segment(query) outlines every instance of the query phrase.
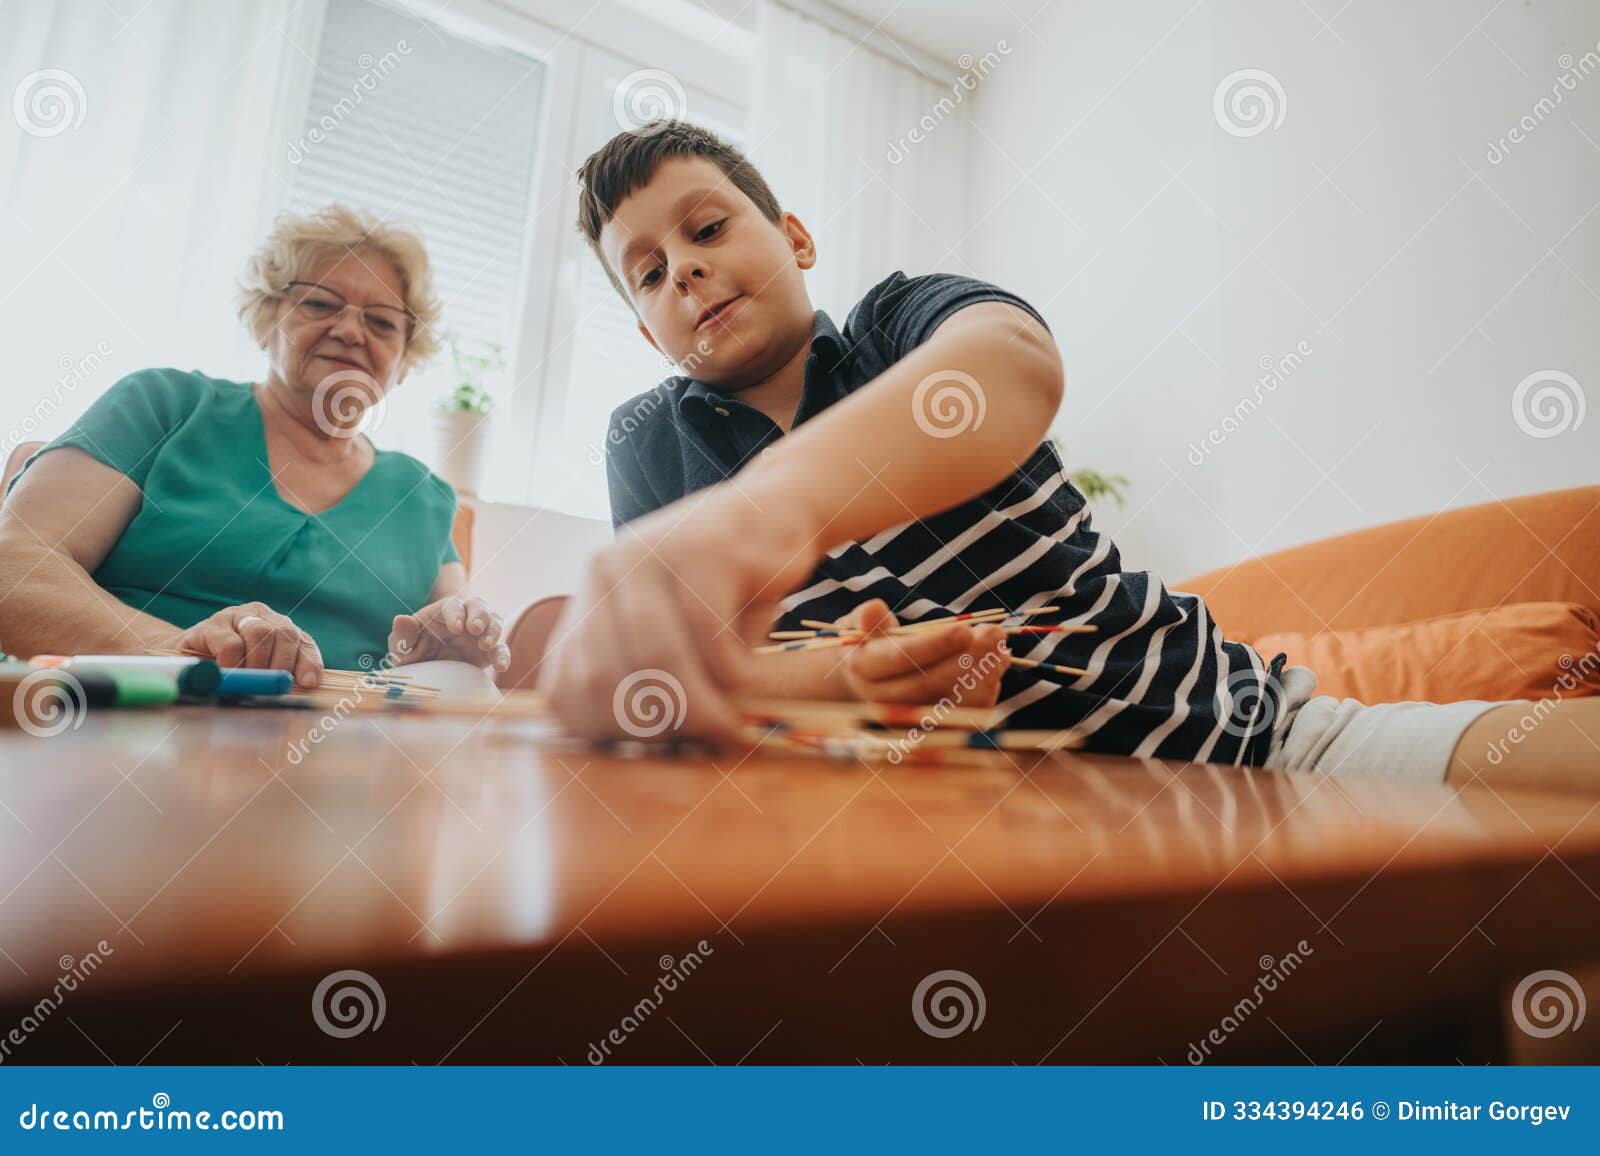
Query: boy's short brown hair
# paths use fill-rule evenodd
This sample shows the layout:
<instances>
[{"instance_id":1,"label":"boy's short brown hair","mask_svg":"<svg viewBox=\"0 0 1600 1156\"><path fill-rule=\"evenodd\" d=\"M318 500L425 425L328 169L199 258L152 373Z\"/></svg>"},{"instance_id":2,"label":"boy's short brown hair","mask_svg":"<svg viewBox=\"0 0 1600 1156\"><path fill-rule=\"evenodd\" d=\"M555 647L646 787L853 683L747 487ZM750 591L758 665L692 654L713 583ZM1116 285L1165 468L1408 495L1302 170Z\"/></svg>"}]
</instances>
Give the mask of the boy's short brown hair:
<instances>
[{"instance_id":1,"label":"boy's short brown hair","mask_svg":"<svg viewBox=\"0 0 1600 1156\"><path fill-rule=\"evenodd\" d=\"M600 247L600 234L622 201L648 183L663 160L680 156L704 158L719 167L771 222L778 223L783 213L767 182L742 152L701 127L677 120L657 121L618 134L585 160L577 172L580 185L579 226L617 291L628 301L628 295L618 275L606 261Z\"/></svg>"}]
</instances>

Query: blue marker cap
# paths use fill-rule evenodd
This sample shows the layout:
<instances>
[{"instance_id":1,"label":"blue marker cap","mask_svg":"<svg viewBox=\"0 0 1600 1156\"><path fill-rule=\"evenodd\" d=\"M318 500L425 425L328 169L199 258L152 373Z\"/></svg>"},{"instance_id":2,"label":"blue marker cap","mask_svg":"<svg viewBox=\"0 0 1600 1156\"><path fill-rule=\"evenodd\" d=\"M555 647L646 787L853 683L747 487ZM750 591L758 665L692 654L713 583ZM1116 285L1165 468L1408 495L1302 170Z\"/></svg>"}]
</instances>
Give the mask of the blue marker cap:
<instances>
[{"instance_id":1,"label":"blue marker cap","mask_svg":"<svg viewBox=\"0 0 1600 1156\"><path fill-rule=\"evenodd\" d=\"M279 695L288 693L293 688L293 675L287 671L237 668L225 668L220 673L220 680L214 693L220 696Z\"/></svg>"}]
</instances>

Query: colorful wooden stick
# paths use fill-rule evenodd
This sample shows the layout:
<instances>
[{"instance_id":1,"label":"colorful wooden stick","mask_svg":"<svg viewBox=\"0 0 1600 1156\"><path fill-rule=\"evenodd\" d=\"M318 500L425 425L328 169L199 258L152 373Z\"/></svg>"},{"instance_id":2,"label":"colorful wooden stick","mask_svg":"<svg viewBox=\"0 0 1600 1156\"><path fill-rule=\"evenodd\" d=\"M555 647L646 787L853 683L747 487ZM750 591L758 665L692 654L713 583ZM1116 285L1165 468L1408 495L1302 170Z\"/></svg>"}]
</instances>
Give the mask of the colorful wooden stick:
<instances>
[{"instance_id":1,"label":"colorful wooden stick","mask_svg":"<svg viewBox=\"0 0 1600 1156\"><path fill-rule=\"evenodd\" d=\"M1011 657L1011 664L1019 667L1031 669L1036 668L1066 675L1077 676L1087 675L1088 671L1078 668L1015 656Z\"/></svg>"}]
</instances>

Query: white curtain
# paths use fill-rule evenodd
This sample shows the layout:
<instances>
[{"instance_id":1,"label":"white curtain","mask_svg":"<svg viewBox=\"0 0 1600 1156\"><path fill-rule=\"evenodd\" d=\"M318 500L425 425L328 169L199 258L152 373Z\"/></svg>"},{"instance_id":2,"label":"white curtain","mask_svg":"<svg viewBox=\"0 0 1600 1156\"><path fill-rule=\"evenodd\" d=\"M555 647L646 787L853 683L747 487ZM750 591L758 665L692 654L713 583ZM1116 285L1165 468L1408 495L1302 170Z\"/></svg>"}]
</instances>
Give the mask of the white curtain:
<instances>
[{"instance_id":1,"label":"white curtain","mask_svg":"<svg viewBox=\"0 0 1600 1156\"><path fill-rule=\"evenodd\" d=\"M250 251L285 192L271 167L282 152L284 89L302 70L291 36L313 55L321 5L280 0L217 4L203 0L58 0L54 3L0 1L0 224L0 434L5 446L58 433L123 372L164 364L250 378L262 364L234 316L231 302L241 256Z\"/></svg>"},{"instance_id":2,"label":"white curtain","mask_svg":"<svg viewBox=\"0 0 1600 1156\"><path fill-rule=\"evenodd\" d=\"M842 326L846 310L876 281L899 269L911 275L937 271L964 271L960 241L971 220L966 205L967 122L964 97L952 66L950 84L935 84L903 59L894 59L772 0L763 0L758 18L759 46L753 81L749 152L785 209L796 213L819 242L819 262L808 278L813 301Z\"/></svg>"}]
</instances>

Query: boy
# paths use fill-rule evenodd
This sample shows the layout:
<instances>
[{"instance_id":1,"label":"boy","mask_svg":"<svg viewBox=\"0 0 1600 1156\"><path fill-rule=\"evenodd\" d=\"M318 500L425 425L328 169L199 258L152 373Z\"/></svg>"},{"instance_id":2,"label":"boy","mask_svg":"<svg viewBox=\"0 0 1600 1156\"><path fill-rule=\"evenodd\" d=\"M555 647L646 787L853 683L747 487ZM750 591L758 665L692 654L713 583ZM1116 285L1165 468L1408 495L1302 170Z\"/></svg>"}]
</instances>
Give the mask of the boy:
<instances>
[{"instance_id":1,"label":"boy","mask_svg":"<svg viewBox=\"0 0 1600 1156\"><path fill-rule=\"evenodd\" d=\"M1168 591L1152 574L1122 570L1115 546L1090 528L1089 513L1046 435L1063 393L1061 361L1042 318L1021 298L967 277L896 275L869 290L841 329L810 305L802 275L818 258L811 237L741 154L701 129L673 121L617 136L581 167L580 226L651 343L685 371L616 409L606 443L616 543L599 554L559 628L543 682L564 722L583 735L608 738L629 731L618 711L623 682L662 673L682 686L678 735L724 733L736 725L733 693L928 702L946 695L962 670L986 672L967 704L994 705L1011 727L1081 727L1092 750L1186 760L1398 774L1443 778L1460 734L1494 704L1363 706L1310 696L1315 676L1224 638L1197 597ZM891 624L995 607L1022 610L1060 605L1060 622L1094 624L1095 633L1016 636L1018 656L1085 669L1080 677L1009 665L1002 631L956 625L926 636L882 638L852 649L752 656L771 624L793 629L801 619L848 620L878 632Z\"/></svg>"}]
</instances>

